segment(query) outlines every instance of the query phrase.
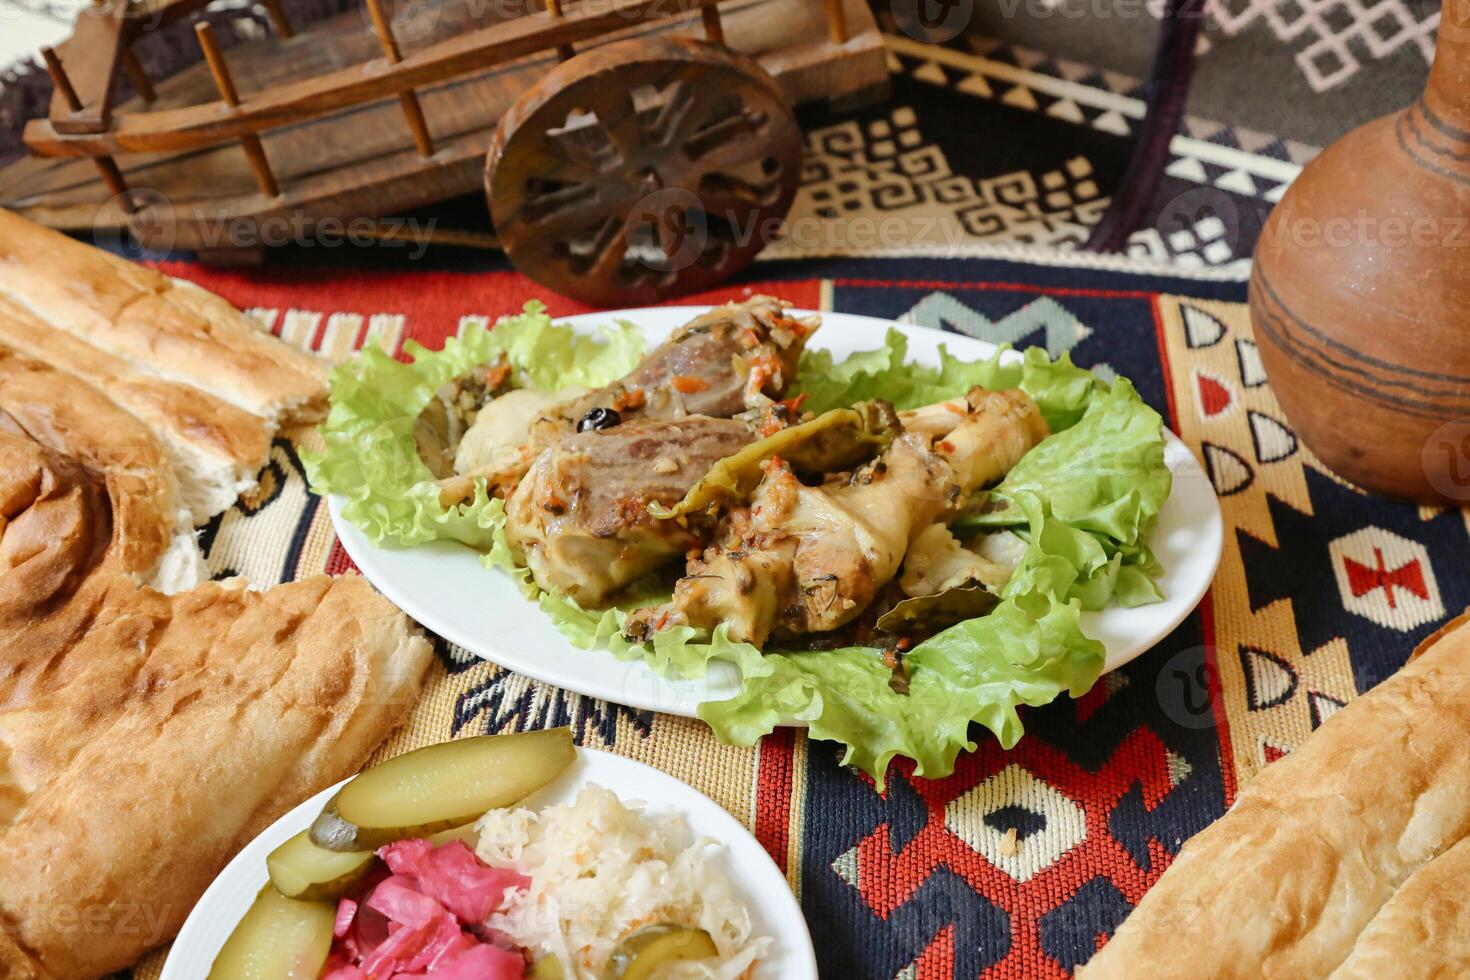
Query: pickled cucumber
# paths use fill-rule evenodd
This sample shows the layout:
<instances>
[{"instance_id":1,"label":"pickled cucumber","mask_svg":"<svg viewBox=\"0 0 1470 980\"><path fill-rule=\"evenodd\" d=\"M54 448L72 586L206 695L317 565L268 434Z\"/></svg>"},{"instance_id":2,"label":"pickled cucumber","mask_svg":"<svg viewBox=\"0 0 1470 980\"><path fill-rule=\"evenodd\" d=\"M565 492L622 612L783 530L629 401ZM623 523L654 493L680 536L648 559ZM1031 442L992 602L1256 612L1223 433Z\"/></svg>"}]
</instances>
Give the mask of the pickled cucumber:
<instances>
[{"instance_id":1,"label":"pickled cucumber","mask_svg":"<svg viewBox=\"0 0 1470 980\"><path fill-rule=\"evenodd\" d=\"M309 830L310 842L333 851L368 851L400 839L425 836L470 822L488 810L513 805L554 779L576 757L570 729L560 729L468 738L427 747L397 757L355 776L330 802Z\"/></svg>"},{"instance_id":2,"label":"pickled cucumber","mask_svg":"<svg viewBox=\"0 0 1470 980\"><path fill-rule=\"evenodd\" d=\"M622 940L612 953L602 975L602 980L651 980L661 967L675 962L705 959L717 956L718 951L709 933L701 929L691 929L671 924L658 924L641 929Z\"/></svg>"},{"instance_id":3,"label":"pickled cucumber","mask_svg":"<svg viewBox=\"0 0 1470 980\"><path fill-rule=\"evenodd\" d=\"M317 980L333 943L334 903L300 901L282 896L272 885L266 884L221 949L210 970L209 980Z\"/></svg>"},{"instance_id":4,"label":"pickled cucumber","mask_svg":"<svg viewBox=\"0 0 1470 980\"><path fill-rule=\"evenodd\" d=\"M284 897L309 901L337 899L354 889L372 869L376 859L373 851L334 851L319 847L310 840L309 831L302 831L271 852L266 860L272 884Z\"/></svg>"},{"instance_id":5,"label":"pickled cucumber","mask_svg":"<svg viewBox=\"0 0 1470 980\"><path fill-rule=\"evenodd\" d=\"M566 980L566 974L560 960L552 954L538 958L525 975L525 980Z\"/></svg>"}]
</instances>

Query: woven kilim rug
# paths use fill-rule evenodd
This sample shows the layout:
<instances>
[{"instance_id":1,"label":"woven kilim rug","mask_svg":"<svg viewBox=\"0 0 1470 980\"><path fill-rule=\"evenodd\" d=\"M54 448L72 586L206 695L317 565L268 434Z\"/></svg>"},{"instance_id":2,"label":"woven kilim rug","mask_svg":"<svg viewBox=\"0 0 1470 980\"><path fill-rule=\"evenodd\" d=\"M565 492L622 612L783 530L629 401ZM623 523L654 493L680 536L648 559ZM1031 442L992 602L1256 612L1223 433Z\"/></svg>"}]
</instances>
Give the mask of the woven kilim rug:
<instances>
[{"instance_id":1,"label":"woven kilim rug","mask_svg":"<svg viewBox=\"0 0 1470 980\"><path fill-rule=\"evenodd\" d=\"M1225 555L1216 583L1199 610L1155 649L1098 683L1088 695L1025 714L1027 735L1012 752L1002 751L985 733L951 778L920 781L896 766L883 795L867 779L839 766L834 747L785 729L751 750L720 746L698 722L629 709L532 682L440 642L425 696L381 754L458 736L570 724L581 742L649 762L707 793L752 828L801 896L825 976L878 980L1065 976L1091 956L1191 836L1225 811L1243 783L1301 741L1331 713L1398 667L1417 640L1470 601L1470 574L1462 560L1470 527L1464 513L1393 504L1363 496L1331 477L1296 439L1260 367L1240 283L1145 275L1082 258L1067 265L965 260L764 263L743 283L693 301L720 300L752 288L785 296L802 306L882 316L1071 355L1080 363L1128 375L1204 462L1220 496L1226 519ZM224 273L172 263L166 269L221 293L285 339L339 360L367 342L395 351L410 336L435 348L466 319L515 311L536 290L506 271L282 272ZM260 585L349 567L322 504L304 485L297 444L280 440L255 492L204 530L213 575L242 575ZM155 977L162 955L154 955L135 975ZM548 296L554 314L582 311Z\"/></svg>"}]
</instances>

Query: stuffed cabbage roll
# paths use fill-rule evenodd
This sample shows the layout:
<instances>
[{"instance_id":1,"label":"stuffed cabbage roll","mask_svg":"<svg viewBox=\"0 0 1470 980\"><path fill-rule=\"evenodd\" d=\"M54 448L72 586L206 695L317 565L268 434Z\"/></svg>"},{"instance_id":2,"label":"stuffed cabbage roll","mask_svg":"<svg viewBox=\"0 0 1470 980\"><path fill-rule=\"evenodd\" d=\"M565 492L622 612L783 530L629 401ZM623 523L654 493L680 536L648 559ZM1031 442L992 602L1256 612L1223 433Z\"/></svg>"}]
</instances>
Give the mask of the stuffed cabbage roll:
<instances>
[{"instance_id":1,"label":"stuffed cabbage roll","mask_svg":"<svg viewBox=\"0 0 1470 980\"><path fill-rule=\"evenodd\" d=\"M743 421L692 416L680 419L647 419L569 435L542 452L507 501L506 539L515 555L527 564L540 588L573 598L584 607L600 606L613 592L701 543L682 520L654 518L649 512L651 503L667 507L677 503L716 461L737 451L754 437Z\"/></svg>"},{"instance_id":2,"label":"stuffed cabbage roll","mask_svg":"<svg viewBox=\"0 0 1470 980\"><path fill-rule=\"evenodd\" d=\"M628 638L643 642L660 630L683 624L709 629L728 623L731 639L762 645L772 636L782 639L837 629L857 617L895 576L914 536L949 514L974 491L1000 478L1049 431L1035 403L1021 391L990 392L977 388L948 408L918 415L878 458L840 481L808 487L779 459L771 460L749 506L731 511L713 545L690 563L669 605L637 612L629 621Z\"/></svg>"}]
</instances>

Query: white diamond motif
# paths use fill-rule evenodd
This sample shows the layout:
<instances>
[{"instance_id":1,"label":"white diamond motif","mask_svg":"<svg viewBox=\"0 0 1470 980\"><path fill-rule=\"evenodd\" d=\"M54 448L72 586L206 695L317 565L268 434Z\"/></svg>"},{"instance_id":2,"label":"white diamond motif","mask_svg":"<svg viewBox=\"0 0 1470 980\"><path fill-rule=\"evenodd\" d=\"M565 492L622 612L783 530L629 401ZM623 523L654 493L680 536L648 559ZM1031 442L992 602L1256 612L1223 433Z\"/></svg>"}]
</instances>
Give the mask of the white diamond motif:
<instances>
[{"instance_id":1,"label":"white diamond motif","mask_svg":"<svg viewBox=\"0 0 1470 980\"><path fill-rule=\"evenodd\" d=\"M1013 763L950 802L945 809L945 826L989 862L1019 882L1028 881L1086 839L1086 816L1081 806L1019 765ZM1005 844L1006 833L986 824L983 817L1007 806L1018 806L1044 816L1046 827L1013 844Z\"/></svg>"}]
</instances>

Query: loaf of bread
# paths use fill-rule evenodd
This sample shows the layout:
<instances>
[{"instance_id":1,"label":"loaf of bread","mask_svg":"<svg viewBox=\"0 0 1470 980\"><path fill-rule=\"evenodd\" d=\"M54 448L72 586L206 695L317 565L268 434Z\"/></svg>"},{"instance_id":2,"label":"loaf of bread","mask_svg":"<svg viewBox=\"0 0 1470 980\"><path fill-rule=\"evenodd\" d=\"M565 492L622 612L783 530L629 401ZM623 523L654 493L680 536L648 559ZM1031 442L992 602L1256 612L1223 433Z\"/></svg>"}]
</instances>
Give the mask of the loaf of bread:
<instances>
[{"instance_id":1,"label":"loaf of bread","mask_svg":"<svg viewBox=\"0 0 1470 980\"><path fill-rule=\"evenodd\" d=\"M0 208L0 345L87 383L152 431L167 451L182 502L193 524L202 525L254 485L279 426L316 420L325 414L327 391L325 364L316 356L283 343L217 296L41 227ZM66 398L65 387L49 394L51 402Z\"/></svg>"},{"instance_id":2,"label":"loaf of bread","mask_svg":"<svg viewBox=\"0 0 1470 980\"><path fill-rule=\"evenodd\" d=\"M0 428L22 435L105 476L111 485L108 490L116 519L112 531L119 554L119 569L139 582L169 592L189 588L208 577L194 531L193 515L183 502L168 452L154 432L95 388L80 379L0 346Z\"/></svg>"},{"instance_id":3,"label":"loaf of bread","mask_svg":"<svg viewBox=\"0 0 1470 980\"><path fill-rule=\"evenodd\" d=\"M108 353L50 327L16 304L0 295L0 342L32 359L42 361L93 386L149 428L167 448L184 503L198 525L231 505L255 480L266 459L273 430L266 420L199 389L152 374L124 359ZM64 388L51 393L50 401L65 399Z\"/></svg>"},{"instance_id":4,"label":"loaf of bread","mask_svg":"<svg viewBox=\"0 0 1470 980\"><path fill-rule=\"evenodd\" d=\"M1340 967L1352 976L1447 975L1420 968L1436 955L1413 938L1416 929L1430 945L1460 930L1444 958L1464 963L1470 857L1461 843L1470 833L1470 628L1464 615L1430 638L1400 671L1334 715L1304 743L1268 767L1247 786L1227 815L1189 841L1117 932L1078 975L1088 979L1141 977L1325 977ZM1372 970L1396 957L1400 963L1386 974Z\"/></svg>"},{"instance_id":5,"label":"loaf of bread","mask_svg":"<svg viewBox=\"0 0 1470 980\"><path fill-rule=\"evenodd\" d=\"M117 472L57 452L8 415L0 416L0 663L0 978L83 980L116 971L174 935L207 885L237 851L284 811L359 768L415 702L431 648L404 616L360 578L320 576L259 591L213 582L170 596L137 584L125 569L148 550L132 548L118 529L129 521ZM0 392L8 383L0 360Z\"/></svg>"},{"instance_id":6,"label":"loaf of bread","mask_svg":"<svg viewBox=\"0 0 1470 980\"><path fill-rule=\"evenodd\" d=\"M0 293L50 326L165 378L213 393L274 425L318 420L326 413L325 368L311 355L279 342L226 302L201 289L74 240L0 208Z\"/></svg>"},{"instance_id":7,"label":"loaf of bread","mask_svg":"<svg viewBox=\"0 0 1470 980\"><path fill-rule=\"evenodd\" d=\"M1388 980L1392 978L1453 977L1470 976L1470 839L1464 839L1414 872L1382 907L1359 936L1345 962L1332 973L1333 980Z\"/></svg>"}]
</instances>

